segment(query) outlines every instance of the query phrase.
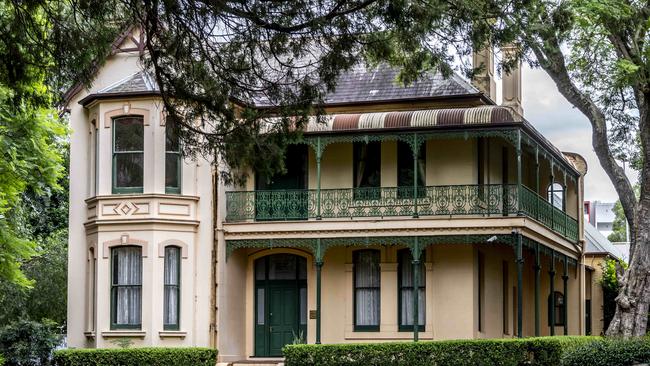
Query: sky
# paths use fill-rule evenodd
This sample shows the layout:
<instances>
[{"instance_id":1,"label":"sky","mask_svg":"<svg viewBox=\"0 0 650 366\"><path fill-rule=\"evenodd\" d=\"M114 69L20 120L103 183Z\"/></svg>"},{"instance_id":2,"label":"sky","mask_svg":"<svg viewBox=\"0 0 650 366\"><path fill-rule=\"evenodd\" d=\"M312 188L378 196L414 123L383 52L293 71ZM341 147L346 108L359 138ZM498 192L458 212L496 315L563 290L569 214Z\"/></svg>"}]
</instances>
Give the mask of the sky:
<instances>
[{"instance_id":1,"label":"sky","mask_svg":"<svg viewBox=\"0 0 650 366\"><path fill-rule=\"evenodd\" d=\"M585 178L585 201L594 201L613 202L618 199L616 192L610 180L600 165L591 143L591 125L585 116L568 102L559 92L550 77L541 69L532 69L525 65L522 70L522 103L525 118L560 150L578 153L584 157L588 165L588 172ZM500 100L500 80L497 80L497 99ZM634 182L635 176L628 174ZM627 173L631 173L629 168Z\"/></svg>"}]
</instances>

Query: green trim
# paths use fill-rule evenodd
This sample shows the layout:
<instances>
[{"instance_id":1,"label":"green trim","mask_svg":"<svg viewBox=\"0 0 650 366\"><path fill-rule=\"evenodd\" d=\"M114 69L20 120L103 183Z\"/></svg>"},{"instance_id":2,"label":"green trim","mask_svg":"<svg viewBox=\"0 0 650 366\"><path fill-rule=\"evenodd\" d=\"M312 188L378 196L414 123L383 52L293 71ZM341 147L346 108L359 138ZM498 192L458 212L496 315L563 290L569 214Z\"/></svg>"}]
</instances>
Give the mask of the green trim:
<instances>
[{"instance_id":1,"label":"green trim","mask_svg":"<svg viewBox=\"0 0 650 366\"><path fill-rule=\"evenodd\" d=\"M139 151L121 151L119 152L115 151L115 121L121 118L134 117L140 117L142 121L144 131L144 116L140 115L120 115L122 116L113 117L111 122L112 144L111 142L112 156L112 194L124 194L143 193L143 187L120 187L116 186L117 175L116 174L116 159L118 155L123 154L142 154L143 170L142 168L143 184L144 182L144 140L143 143L143 150Z\"/></svg>"},{"instance_id":2,"label":"green trim","mask_svg":"<svg viewBox=\"0 0 650 366\"><path fill-rule=\"evenodd\" d=\"M181 310L181 273L182 275L181 266L182 263L181 258L182 249L180 247L173 245L169 245L164 248L165 257L164 258L165 262L167 258L167 248L174 248L177 252L177 272L178 284L176 285L166 284L164 280L165 275L163 270L163 287L164 291L163 296L165 296L166 290L168 286L175 287L176 292L177 296L177 323L164 324L164 320L165 314L164 315L166 300L164 297L163 310L163 330L180 330Z\"/></svg>"},{"instance_id":3,"label":"green trim","mask_svg":"<svg viewBox=\"0 0 650 366\"><path fill-rule=\"evenodd\" d=\"M116 290L121 287L140 287L140 298L142 301L142 284L136 285L119 285L113 283L113 276L114 262L117 251L121 249L132 248L136 248L140 249L140 259L142 263L142 247L131 245L111 248L110 257L111 255L110 268L110 276L109 280L110 286L110 330L131 329L141 329L142 324L120 324L116 323L117 313L117 297ZM141 300L140 317L142 320L142 302ZM143 270L141 262L141 271ZM142 272L141 274L141 280L142 278Z\"/></svg>"}]
</instances>

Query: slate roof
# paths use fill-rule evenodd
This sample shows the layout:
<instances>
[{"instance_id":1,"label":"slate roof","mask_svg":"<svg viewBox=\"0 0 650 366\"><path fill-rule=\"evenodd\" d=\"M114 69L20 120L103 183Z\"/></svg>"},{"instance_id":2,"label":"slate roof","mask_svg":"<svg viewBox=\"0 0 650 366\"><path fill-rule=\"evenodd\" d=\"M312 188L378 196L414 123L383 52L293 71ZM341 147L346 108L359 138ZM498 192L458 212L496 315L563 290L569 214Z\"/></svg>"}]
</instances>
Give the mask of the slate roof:
<instances>
[{"instance_id":1,"label":"slate roof","mask_svg":"<svg viewBox=\"0 0 650 366\"><path fill-rule=\"evenodd\" d=\"M395 81L399 70L382 64L376 68L368 69L361 64L349 71L344 73L338 78L336 90L326 95L324 101L326 105L379 102L384 101L394 101L438 97L446 97L470 95L478 95L479 91L470 84L455 74L445 79L441 74L427 74L412 84L404 86ZM93 97L100 97L107 94L126 93L135 93L158 92L159 89L153 77L147 71L140 71L94 93ZM255 101L255 105L259 107L267 107L271 105L268 99L262 97Z\"/></svg>"},{"instance_id":2,"label":"slate roof","mask_svg":"<svg viewBox=\"0 0 650 366\"><path fill-rule=\"evenodd\" d=\"M621 252L602 234L598 231L596 227L585 221L584 228L584 232L586 243L585 254L608 254L622 261L623 256Z\"/></svg>"},{"instance_id":3,"label":"slate roof","mask_svg":"<svg viewBox=\"0 0 650 366\"><path fill-rule=\"evenodd\" d=\"M153 77L146 71L140 71L97 91L96 94L106 94L125 93L146 92L159 91L158 86Z\"/></svg>"}]
</instances>

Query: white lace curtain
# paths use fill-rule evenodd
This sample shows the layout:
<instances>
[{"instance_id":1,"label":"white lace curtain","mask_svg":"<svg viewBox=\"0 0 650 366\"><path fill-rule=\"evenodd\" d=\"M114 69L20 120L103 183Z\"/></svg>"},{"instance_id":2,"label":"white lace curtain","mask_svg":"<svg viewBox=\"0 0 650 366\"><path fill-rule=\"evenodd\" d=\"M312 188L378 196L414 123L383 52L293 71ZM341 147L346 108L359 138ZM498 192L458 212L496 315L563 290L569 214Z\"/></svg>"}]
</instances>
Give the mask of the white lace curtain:
<instances>
[{"instance_id":1,"label":"white lace curtain","mask_svg":"<svg viewBox=\"0 0 650 366\"><path fill-rule=\"evenodd\" d=\"M142 260L140 247L113 248L114 274L115 308L115 323L119 325L129 325L136 326L141 324L141 308Z\"/></svg>"},{"instance_id":2,"label":"white lace curtain","mask_svg":"<svg viewBox=\"0 0 650 366\"><path fill-rule=\"evenodd\" d=\"M400 298L401 304L400 325L413 325L413 273L412 256L411 251L407 249L400 252L399 259L400 281ZM426 273L424 264L421 262L420 267L418 297L418 325L425 325L426 300L425 292L426 280Z\"/></svg>"},{"instance_id":3,"label":"white lace curtain","mask_svg":"<svg viewBox=\"0 0 650 366\"><path fill-rule=\"evenodd\" d=\"M171 246L165 247L164 272L164 326L179 326L179 311L180 270L180 248Z\"/></svg>"},{"instance_id":4,"label":"white lace curtain","mask_svg":"<svg viewBox=\"0 0 650 366\"><path fill-rule=\"evenodd\" d=\"M355 285L356 307L356 326L379 326L380 306L380 268L379 263L380 259L380 255L379 251L373 250L356 251L356 260L354 264Z\"/></svg>"}]
</instances>

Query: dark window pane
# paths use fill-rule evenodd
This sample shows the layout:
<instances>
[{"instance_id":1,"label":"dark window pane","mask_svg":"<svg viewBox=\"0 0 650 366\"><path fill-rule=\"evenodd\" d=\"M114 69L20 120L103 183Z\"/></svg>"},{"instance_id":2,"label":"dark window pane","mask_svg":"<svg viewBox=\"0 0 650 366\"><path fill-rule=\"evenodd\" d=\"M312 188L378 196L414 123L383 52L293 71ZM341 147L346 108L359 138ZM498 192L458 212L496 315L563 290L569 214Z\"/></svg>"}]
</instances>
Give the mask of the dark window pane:
<instances>
[{"instance_id":1,"label":"dark window pane","mask_svg":"<svg viewBox=\"0 0 650 366\"><path fill-rule=\"evenodd\" d=\"M179 138L176 130L173 125L169 123L169 118L166 127L166 152L179 152L180 150Z\"/></svg>"},{"instance_id":2,"label":"dark window pane","mask_svg":"<svg viewBox=\"0 0 650 366\"><path fill-rule=\"evenodd\" d=\"M122 117L114 120L114 151L118 152L121 151L143 151L144 134L142 117Z\"/></svg>"},{"instance_id":3,"label":"dark window pane","mask_svg":"<svg viewBox=\"0 0 650 366\"><path fill-rule=\"evenodd\" d=\"M143 153L121 153L119 154L115 154L115 187L143 187Z\"/></svg>"},{"instance_id":4,"label":"dark window pane","mask_svg":"<svg viewBox=\"0 0 650 366\"><path fill-rule=\"evenodd\" d=\"M380 255L379 251L372 250L355 251L354 262L355 307L355 326L379 326L380 312Z\"/></svg>"},{"instance_id":5,"label":"dark window pane","mask_svg":"<svg viewBox=\"0 0 650 366\"><path fill-rule=\"evenodd\" d=\"M166 153L165 170L165 187L172 187L176 188L180 186L179 183L179 173L180 155L177 153Z\"/></svg>"},{"instance_id":6,"label":"dark window pane","mask_svg":"<svg viewBox=\"0 0 650 366\"><path fill-rule=\"evenodd\" d=\"M266 278L266 258L260 258L262 259L258 259L255 263L255 276L256 280L265 280Z\"/></svg>"},{"instance_id":7,"label":"dark window pane","mask_svg":"<svg viewBox=\"0 0 650 366\"><path fill-rule=\"evenodd\" d=\"M368 143L354 143L353 147L354 169L354 180L355 188L366 187L380 187L381 144L380 142L372 142Z\"/></svg>"},{"instance_id":8,"label":"dark window pane","mask_svg":"<svg viewBox=\"0 0 650 366\"><path fill-rule=\"evenodd\" d=\"M413 167L413 153L411 147L405 142L399 140L397 144L398 162L398 187L413 187L414 170ZM418 169L418 187L425 187L426 173L426 144L424 143L420 145L417 165ZM412 196L412 190L410 193Z\"/></svg>"},{"instance_id":9,"label":"dark window pane","mask_svg":"<svg viewBox=\"0 0 650 366\"><path fill-rule=\"evenodd\" d=\"M289 254L277 254L269 257L269 280L292 280L296 279L297 275L296 268L296 256Z\"/></svg>"}]
</instances>

